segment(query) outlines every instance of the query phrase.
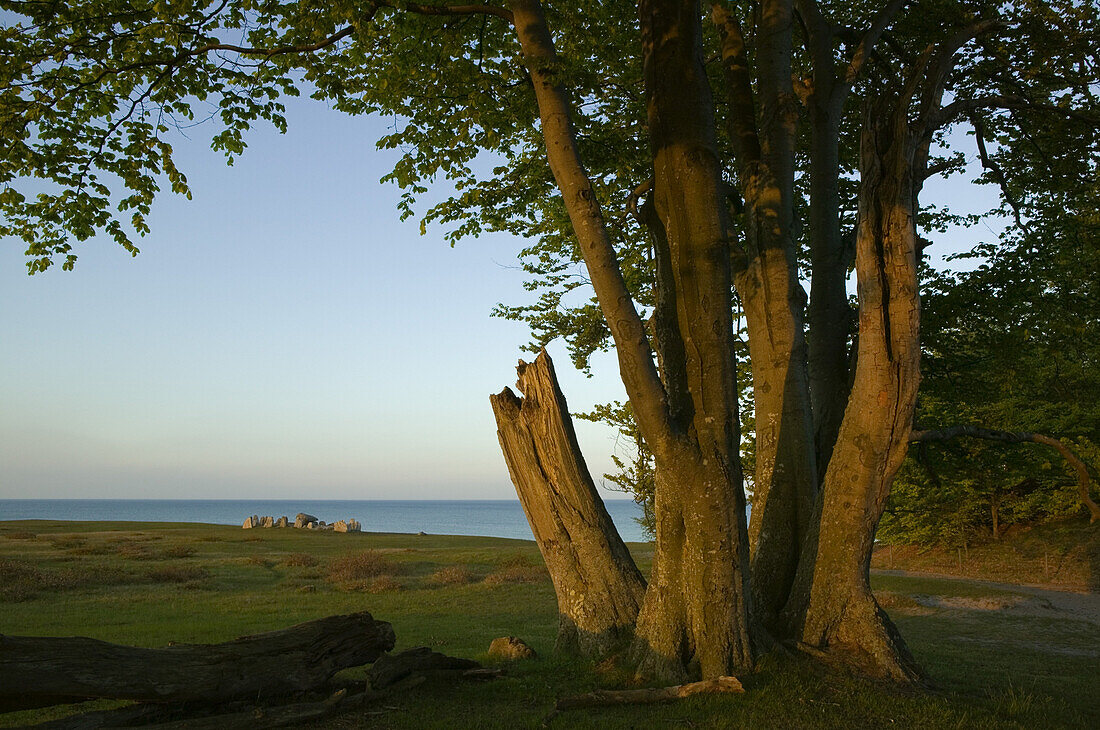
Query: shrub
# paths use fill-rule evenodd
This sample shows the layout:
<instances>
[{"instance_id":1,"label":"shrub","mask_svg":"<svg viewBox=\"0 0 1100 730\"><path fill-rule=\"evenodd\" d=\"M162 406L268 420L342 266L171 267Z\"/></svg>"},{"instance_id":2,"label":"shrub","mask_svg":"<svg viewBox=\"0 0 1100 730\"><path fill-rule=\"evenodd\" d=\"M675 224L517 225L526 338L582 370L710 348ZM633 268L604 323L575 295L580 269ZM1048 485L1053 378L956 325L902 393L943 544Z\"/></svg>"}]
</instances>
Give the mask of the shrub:
<instances>
[{"instance_id":1,"label":"shrub","mask_svg":"<svg viewBox=\"0 0 1100 730\"><path fill-rule=\"evenodd\" d=\"M443 568L437 571L431 576L430 581L440 585L464 585L473 582L476 578L473 572L463 565L457 565Z\"/></svg>"},{"instance_id":2,"label":"shrub","mask_svg":"<svg viewBox=\"0 0 1100 730\"><path fill-rule=\"evenodd\" d=\"M405 586L394 578L385 574L367 582L362 588L370 593L375 593L394 592L404 590Z\"/></svg>"},{"instance_id":3,"label":"shrub","mask_svg":"<svg viewBox=\"0 0 1100 730\"><path fill-rule=\"evenodd\" d=\"M71 590L77 588L112 585L136 582L141 581L136 576L118 568L99 565L92 567L66 567L53 570L42 570L25 563L11 560L0 560L0 600L12 602L26 600L36 597L39 593Z\"/></svg>"},{"instance_id":4,"label":"shrub","mask_svg":"<svg viewBox=\"0 0 1100 730\"><path fill-rule=\"evenodd\" d=\"M489 585L500 585L508 583L531 583L540 582L548 578L548 573L543 565L536 565L523 555L516 555L501 562L499 567L485 578L484 582Z\"/></svg>"},{"instance_id":5,"label":"shrub","mask_svg":"<svg viewBox=\"0 0 1100 730\"><path fill-rule=\"evenodd\" d=\"M253 555L244 559L245 564L260 567L266 569L271 568L274 564L273 560L257 555Z\"/></svg>"},{"instance_id":6,"label":"shrub","mask_svg":"<svg viewBox=\"0 0 1100 730\"><path fill-rule=\"evenodd\" d=\"M403 572L400 566L395 564L378 551L374 550L368 550L362 552L343 555L336 558L329 564L328 572L330 580L337 583L349 583L382 576L391 576Z\"/></svg>"},{"instance_id":7,"label":"shrub","mask_svg":"<svg viewBox=\"0 0 1100 730\"><path fill-rule=\"evenodd\" d=\"M280 562L281 565L288 567L314 567L318 562L315 556L307 553L296 553L285 556Z\"/></svg>"},{"instance_id":8,"label":"shrub","mask_svg":"<svg viewBox=\"0 0 1100 730\"><path fill-rule=\"evenodd\" d=\"M166 549L161 552L158 557L169 559L179 559L191 557L195 555L195 549L189 546L181 545L177 545Z\"/></svg>"},{"instance_id":9,"label":"shrub","mask_svg":"<svg viewBox=\"0 0 1100 730\"><path fill-rule=\"evenodd\" d=\"M149 550L147 546L139 543L129 542L118 543L115 549L116 554L121 557L132 560L150 560L155 557Z\"/></svg>"},{"instance_id":10,"label":"shrub","mask_svg":"<svg viewBox=\"0 0 1100 730\"><path fill-rule=\"evenodd\" d=\"M5 532L4 537L8 539L21 540L29 540L34 539L38 536L35 533L27 531L16 531L12 532Z\"/></svg>"},{"instance_id":11,"label":"shrub","mask_svg":"<svg viewBox=\"0 0 1100 730\"><path fill-rule=\"evenodd\" d=\"M51 547L64 550L83 548L86 544L86 540L82 538L68 537L58 537L50 540Z\"/></svg>"},{"instance_id":12,"label":"shrub","mask_svg":"<svg viewBox=\"0 0 1100 730\"><path fill-rule=\"evenodd\" d=\"M78 555L82 556L91 555L103 555L110 552L110 547L102 543L95 543L89 544L85 543L78 546L67 549L66 553L70 555Z\"/></svg>"},{"instance_id":13,"label":"shrub","mask_svg":"<svg viewBox=\"0 0 1100 730\"><path fill-rule=\"evenodd\" d=\"M45 577L39 570L28 564L13 560L3 559L0 563L0 600L7 602L18 602L33 599L39 590L45 587Z\"/></svg>"}]
</instances>

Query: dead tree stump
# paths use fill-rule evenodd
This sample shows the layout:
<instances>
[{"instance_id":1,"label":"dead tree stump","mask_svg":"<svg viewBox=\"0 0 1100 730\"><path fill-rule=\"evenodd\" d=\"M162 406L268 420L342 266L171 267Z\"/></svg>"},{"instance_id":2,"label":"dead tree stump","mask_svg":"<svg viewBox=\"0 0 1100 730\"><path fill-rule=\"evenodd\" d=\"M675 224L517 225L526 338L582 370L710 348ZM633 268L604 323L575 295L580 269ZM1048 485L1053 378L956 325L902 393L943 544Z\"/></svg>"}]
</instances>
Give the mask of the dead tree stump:
<instances>
[{"instance_id":1,"label":"dead tree stump","mask_svg":"<svg viewBox=\"0 0 1100 730\"><path fill-rule=\"evenodd\" d=\"M580 450L570 416L549 356L543 350L532 364L519 361L517 387L525 397L519 398L508 388L490 398L498 426L498 437L514 484L536 540L551 575L559 607L558 648L597 657L608 652L631 633L647 586L608 514L594 484Z\"/></svg>"}]
</instances>

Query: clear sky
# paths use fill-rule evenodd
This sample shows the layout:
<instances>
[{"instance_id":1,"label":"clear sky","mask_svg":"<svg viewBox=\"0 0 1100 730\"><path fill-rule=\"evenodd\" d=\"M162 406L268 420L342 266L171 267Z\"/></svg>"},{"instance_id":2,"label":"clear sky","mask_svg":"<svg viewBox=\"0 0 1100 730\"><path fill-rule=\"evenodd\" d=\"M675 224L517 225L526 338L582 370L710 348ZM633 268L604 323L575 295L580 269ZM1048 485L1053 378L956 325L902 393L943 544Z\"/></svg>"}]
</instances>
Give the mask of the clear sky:
<instances>
[{"instance_id":1,"label":"clear sky","mask_svg":"<svg viewBox=\"0 0 1100 730\"><path fill-rule=\"evenodd\" d=\"M515 381L514 366L527 335L521 324L488 317L495 303L528 301L515 256L522 243L505 235L485 236L450 249L437 229L421 237L417 221L398 222L396 187L377 183L395 158L373 146L388 123L378 118L349 118L308 100L289 100L289 133L255 129L247 152L231 167L207 147L211 129L200 127L175 143L178 163L190 179L194 200L165 193L157 202L137 259L105 239L83 244L75 271L27 276L20 242L6 241L0 249L0 498L188 498L441 499L514 498L486 396ZM624 396L611 355L599 356L592 380L574 372L561 348L550 349L572 411ZM594 476L609 470L615 435L606 428L578 421L577 430Z\"/></svg>"},{"instance_id":2,"label":"clear sky","mask_svg":"<svg viewBox=\"0 0 1100 730\"><path fill-rule=\"evenodd\" d=\"M175 143L179 164L190 179L194 200L165 193L157 202L137 259L106 239L82 245L76 271L26 275L21 243L7 240L0 251L0 498L514 498L487 397L513 382L526 327L488 316L495 303L527 301L515 258L521 242L504 235L469 240L452 249L436 229L421 237L417 221L398 221L396 187L378 184L395 157L374 147L387 122L343 116L309 100L292 101L288 134L257 128L246 153L231 167L207 147L210 129L200 127ZM563 350L552 350L573 411L623 395L609 356L602 376L590 381L571 370ZM607 470L614 439L608 429L577 423L594 475Z\"/></svg>"}]
</instances>

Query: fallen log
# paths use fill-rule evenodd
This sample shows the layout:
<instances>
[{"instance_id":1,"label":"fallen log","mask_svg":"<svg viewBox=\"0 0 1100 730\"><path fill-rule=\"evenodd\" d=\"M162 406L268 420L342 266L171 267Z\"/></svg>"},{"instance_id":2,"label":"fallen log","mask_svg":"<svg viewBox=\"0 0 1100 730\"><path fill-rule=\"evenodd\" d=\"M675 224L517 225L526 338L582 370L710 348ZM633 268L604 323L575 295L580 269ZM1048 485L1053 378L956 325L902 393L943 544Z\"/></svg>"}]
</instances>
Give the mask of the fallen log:
<instances>
[{"instance_id":1,"label":"fallen log","mask_svg":"<svg viewBox=\"0 0 1100 730\"><path fill-rule=\"evenodd\" d=\"M309 699L301 698L285 704L256 705L249 702L235 701L223 704L190 703L186 704L141 704L117 709L89 712L35 726L41 730L95 730L118 727L141 727L162 730L251 730L260 727L287 727L358 709L413 688L428 681L485 680L501 676L503 670L482 668L477 661L438 654L425 646L390 655L386 654L376 660L369 673L365 691L353 692L350 685L324 697Z\"/></svg>"},{"instance_id":2,"label":"fallen log","mask_svg":"<svg viewBox=\"0 0 1100 730\"><path fill-rule=\"evenodd\" d=\"M687 684L657 688L646 688L622 690L599 690L558 700L554 709L542 724L545 726L562 711L581 708L664 703L673 701L700 694L744 693L744 689L739 680L731 675Z\"/></svg>"},{"instance_id":3,"label":"fallen log","mask_svg":"<svg viewBox=\"0 0 1100 730\"><path fill-rule=\"evenodd\" d=\"M413 674L425 675L449 672L458 672L457 676L463 676L468 670L482 670L481 664L473 660L448 656L434 651L427 647L417 647L394 654L386 654L373 663L368 673L368 687L374 690L381 690Z\"/></svg>"},{"instance_id":4,"label":"fallen log","mask_svg":"<svg viewBox=\"0 0 1100 730\"><path fill-rule=\"evenodd\" d=\"M126 699L157 702L202 702L210 705L240 698L255 700L319 688L339 670L371 662L394 647L394 631L389 623L374 620L368 612L312 620L287 629L239 638L233 641L211 645L177 645L156 649L122 646L84 637L21 637L0 635L0 713L94 698Z\"/></svg>"}]
</instances>

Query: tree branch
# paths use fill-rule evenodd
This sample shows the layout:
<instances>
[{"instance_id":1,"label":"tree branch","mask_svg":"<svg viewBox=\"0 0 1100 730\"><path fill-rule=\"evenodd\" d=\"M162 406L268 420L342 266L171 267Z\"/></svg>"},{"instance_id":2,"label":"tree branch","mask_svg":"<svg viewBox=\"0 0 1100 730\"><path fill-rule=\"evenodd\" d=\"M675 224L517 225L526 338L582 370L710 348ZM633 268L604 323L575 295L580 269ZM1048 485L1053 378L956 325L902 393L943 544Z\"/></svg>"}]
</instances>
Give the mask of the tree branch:
<instances>
[{"instance_id":1,"label":"tree branch","mask_svg":"<svg viewBox=\"0 0 1100 730\"><path fill-rule=\"evenodd\" d=\"M937 128L934 123L935 113L941 102L945 82L955 63L955 54L971 40L991 31L1004 26L1003 21L997 18L976 21L960 29L953 35L936 46L928 67L918 113L919 123L915 126L921 135L929 135Z\"/></svg>"},{"instance_id":2,"label":"tree branch","mask_svg":"<svg viewBox=\"0 0 1100 730\"><path fill-rule=\"evenodd\" d=\"M1062 107L1056 105L1033 101L1021 96L1013 95L990 95L974 98L957 100L944 107L931 118L935 128L939 128L973 112L984 109L1027 110L1042 112L1061 116L1088 124L1100 125L1100 116L1094 116L1078 110Z\"/></svg>"},{"instance_id":3,"label":"tree branch","mask_svg":"<svg viewBox=\"0 0 1100 730\"><path fill-rule=\"evenodd\" d=\"M1100 507L1091 499L1089 491L1090 481L1087 465L1079 458L1075 452L1059 440L1046 435L1029 432L1010 432L965 425L961 425L937 430L913 430L909 439L911 443L924 443L934 441L946 441L958 437L971 437L1010 443L1032 442L1042 444L1055 449L1075 469L1080 500L1090 513L1090 522L1100 521Z\"/></svg>"},{"instance_id":4,"label":"tree branch","mask_svg":"<svg viewBox=\"0 0 1100 730\"><path fill-rule=\"evenodd\" d=\"M756 121L752 83L743 35L739 24L730 12L726 2L717 0L711 5L711 20L719 31L724 72L731 109L729 125L731 135L738 145L738 152L741 170L761 160L761 148Z\"/></svg>"},{"instance_id":5,"label":"tree branch","mask_svg":"<svg viewBox=\"0 0 1100 730\"><path fill-rule=\"evenodd\" d=\"M879 40L890 24L893 19L910 0L893 0L878 11L851 55L845 75L845 83L850 87L856 80L867 58L871 56Z\"/></svg>"},{"instance_id":6,"label":"tree branch","mask_svg":"<svg viewBox=\"0 0 1100 730\"><path fill-rule=\"evenodd\" d=\"M622 380L645 439L657 450L674 439L666 394L653 358L653 352L643 323L625 283L617 256L607 230L602 210L580 156L567 93L558 76L559 59L539 0L512 0L513 23L530 76L538 107L548 162L565 205L600 306L616 346Z\"/></svg>"},{"instance_id":7,"label":"tree branch","mask_svg":"<svg viewBox=\"0 0 1100 730\"><path fill-rule=\"evenodd\" d=\"M513 13L508 9L491 5L466 5L438 6L430 4L412 3L403 3L399 5L387 2L379 2L378 5L425 15L446 15L450 16L463 15L491 15L499 17L505 20L510 24L514 24Z\"/></svg>"},{"instance_id":8,"label":"tree branch","mask_svg":"<svg viewBox=\"0 0 1100 730\"><path fill-rule=\"evenodd\" d=\"M980 118L972 115L971 120L975 133L978 152L982 166L991 173L1001 190L1003 196L1013 211L1016 225L1026 234L1030 236L1030 230L1023 220L1021 214L1020 205L1014 194L1010 190L1007 179L1002 169L990 156L987 150L984 126Z\"/></svg>"}]
</instances>

